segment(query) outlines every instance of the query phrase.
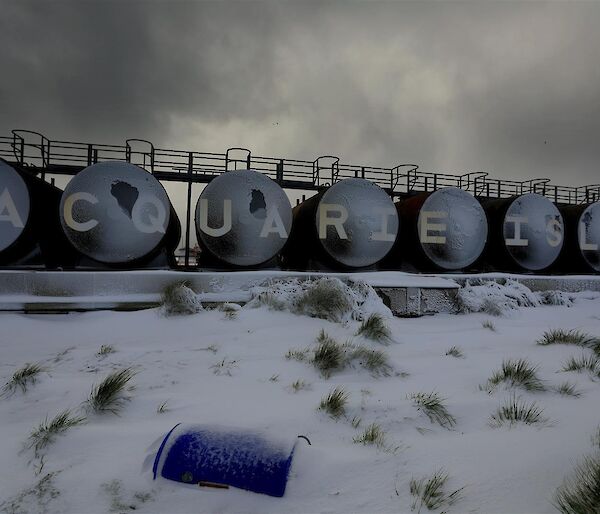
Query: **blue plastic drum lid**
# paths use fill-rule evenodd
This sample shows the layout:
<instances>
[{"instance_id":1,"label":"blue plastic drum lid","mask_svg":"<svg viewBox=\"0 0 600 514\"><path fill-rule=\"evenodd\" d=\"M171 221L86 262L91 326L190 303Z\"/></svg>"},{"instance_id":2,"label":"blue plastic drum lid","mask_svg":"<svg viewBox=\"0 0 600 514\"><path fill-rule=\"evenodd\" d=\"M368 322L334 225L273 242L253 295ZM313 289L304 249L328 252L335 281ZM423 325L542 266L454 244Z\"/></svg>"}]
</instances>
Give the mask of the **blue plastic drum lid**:
<instances>
[{"instance_id":1,"label":"blue plastic drum lid","mask_svg":"<svg viewBox=\"0 0 600 514\"><path fill-rule=\"evenodd\" d=\"M217 426L179 424L175 426L167 435L163 441L155 459L153 471L155 480L158 476L174 481L189 484L200 484L204 483L226 485L278 497L283 496L292 462L296 440L285 441L269 439L260 433Z\"/></svg>"}]
</instances>

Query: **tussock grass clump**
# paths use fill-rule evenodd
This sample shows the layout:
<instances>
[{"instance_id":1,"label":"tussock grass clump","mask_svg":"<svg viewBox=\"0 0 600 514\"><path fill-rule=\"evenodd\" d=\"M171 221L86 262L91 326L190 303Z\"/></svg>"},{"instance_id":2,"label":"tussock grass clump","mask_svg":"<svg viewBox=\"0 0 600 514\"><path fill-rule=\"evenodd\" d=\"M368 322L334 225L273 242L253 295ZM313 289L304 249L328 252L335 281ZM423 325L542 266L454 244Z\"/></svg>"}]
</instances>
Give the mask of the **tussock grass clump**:
<instances>
[{"instance_id":1,"label":"tussock grass clump","mask_svg":"<svg viewBox=\"0 0 600 514\"><path fill-rule=\"evenodd\" d=\"M313 365L325 375L329 375L332 371L344 367L345 356L343 347L332 338L322 329L317 338L317 345L312 360Z\"/></svg>"},{"instance_id":2,"label":"tussock grass clump","mask_svg":"<svg viewBox=\"0 0 600 514\"><path fill-rule=\"evenodd\" d=\"M448 493L444 490L449 477L447 473L442 469L429 476L424 477L418 480L412 478L409 485L410 493L414 498L413 502L410 509L419 513L424 505L429 510L436 510L445 507L449 507L461 499L464 487Z\"/></svg>"},{"instance_id":3,"label":"tussock grass clump","mask_svg":"<svg viewBox=\"0 0 600 514\"><path fill-rule=\"evenodd\" d=\"M496 332L496 328L494 324L491 320L486 320L482 322L482 327L494 332Z\"/></svg>"},{"instance_id":4,"label":"tussock grass clump","mask_svg":"<svg viewBox=\"0 0 600 514\"><path fill-rule=\"evenodd\" d=\"M115 348L111 345L102 345L96 355L100 357L104 357L108 355L116 352Z\"/></svg>"},{"instance_id":5,"label":"tussock grass clump","mask_svg":"<svg viewBox=\"0 0 600 514\"><path fill-rule=\"evenodd\" d=\"M518 423L523 423L528 425L539 424L543 424L547 422L547 418L543 417L543 411L536 402L527 403L519 397L513 395L512 397L499 407L495 413L490 416L490 425L494 427L500 427L506 425L511 426Z\"/></svg>"},{"instance_id":6,"label":"tussock grass clump","mask_svg":"<svg viewBox=\"0 0 600 514\"><path fill-rule=\"evenodd\" d=\"M577 390L575 385L569 382L564 382L555 388L555 391L564 396L580 397L583 394L578 390Z\"/></svg>"},{"instance_id":7,"label":"tussock grass clump","mask_svg":"<svg viewBox=\"0 0 600 514\"><path fill-rule=\"evenodd\" d=\"M567 344L588 347L593 349L596 345L600 345L600 338L594 337L587 333L576 330L553 329L543 333L542 338L537 341L537 344L544 346L556 344Z\"/></svg>"},{"instance_id":8,"label":"tussock grass clump","mask_svg":"<svg viewBox=\"0 0 600 514\"><path fill-rule=\"evenodd\" d=\"M341 344L334 339L322 329L317 337L315 347L302 350L292 349L287 352L286 358L310 363L326 378L330 377L333 372L340 371L356 363L373 374L387 376L391 373L392 368L389 363L387 354L383 351L348 342Z\"/></svg>"},{"instance_id":9,"label":"tussock grass clump","mask_svg":"<svg viewBox=\"0 0 600 514\"><path fill-rule=\"evenodd\" d=\"M204 309L198 296L193 290L188 287L187 283L183 282L169 285L165 289L162 295L162 304L163 312L168 316L195 314Z\"/></svg>"},{"instance_id":10,"label":"tussock grass clump","mask_svg":"<svg viewBox=\"0 0 600 514\"><path fill-rule=\"evenodd\" d=\"M577 464L572 474L564 480L563 484L557 489L553 499L554 506L561 512L565 514L594 514L600 512L600 426L592 438L592 442L594 446L594 451L591 455L587 456Z\"/></svg>"},{"instance_id":11,"label":"tussock grass clump","mask_svg":"<svg viewBox=\"0 0 600 514\"><path fill-rule=\"evenodd\" d=\"M297 307L300 312L315 317L325 319L335 322L341 321L345 314L349 312L353 307L352 303L345 288L343 283L337 279L329 279L318 280L301 295L297 302Z\"/></svg>"},{"instance_id":12,"label":"tussock grass clump","mask_svg":"<svg viewBox=\"0 0 600 514\"><path fill-rule=\"evenodd\" d=\"M24 394L26 392L28 387L36 382L39 374L46 370L41 364L35 363L34 364L28 363L15 371L10 379L2 388L2 393L0 397L12 395L19 387Z\"/></svg>"},{"instance_id":13,"label":"tussock grass clump","mask_svg":"<svg viewBox=\"0 0 600 514\"><path fill-rule=\"evenodd\" d=\"M413 401L413 405L420 411L427 415L432 423L436 423L445 428L449 429L456 425L456 420L449 412L444 404L445 399L441 398L438 393L434 392L429 393L414 393L409 395L408 398Z\"/></svg>"},{"instance_id":14,"label":"tussock grass clump","mask_svg":"<svg viewBox=\"0 0 600 514\"><path fill-rule=\"evenodd\" d=\"M93 387L87 402L88 408L93 412L99 414L109 412L118 415L126 401L131 400L126 394L127 386L136 373L132 368L125 368L120 370L112 372L101 382L97 385Z\"/></svg>"},{"instance_id":15,"label":"tussock grass clump","mask_svg":"<svg viewBox=\"0 0 600 514\"><path fill-rule=\"evenodd\" d=\"M384 318L379 314L375 313L370 315L367 319L362 322L356 334L357 336L361 336L384 344L389 344L392 339L390 330L385 323Z\"/></svg>"},{"instance_id":16,"label":"tussock grass clump","mask_svg":"<svg viewBox=\"0 0 600 514\"><path fill-rule=\"evenodd\" d=\"M576 357L571 356L565 363L562 368L562 371L567 372L573 371L578 372L583 372L587 371L591 374L600 376L600 359L594 355L584 355L586 354Z\"/></svg>"},{"instance_id":17,"label":"tussock grass clump","mask_svg":"<svg viewBox=\"0 0 600 514\"><path fill-rule=\"evenodd\" d=\"M448 356L452 356L456 358L461 358L465 357L461 349L457 346L452 346L451 348L446 351L445 355Z\"/></svg>"},{"instance_id":18,"label":"tussock grass clump","mask_svg":"<svg viewBox=\"0 0 600 514\"><path fill-rule=\"evenodd\" d=\"M351 347L348 358L350 362L357 361L360 366L370 371L372 374L377 375L389 376L392 370L391 366L389 363L387 355L382 351L362 346Z\"/></svg>"},{"instance_id":19,"label":"tussock grass clump","mask_svg":"<svg viewBox=\"0 0 600 514\"><path fill-rule=\"evenodd\" d=\"M517 387L522 388L528 391L543 391L546 389L542 381L538 378L537 373L538 368L533 366L526 359L508 360L503 361L501 369L495 372L488 381L486 389L490 392L494 390L499 384L504 383L511 387Z\"/></svg>"},{"instance_id":20,"label":"tussock grass clump","mask_svg":"<svg viewBox=\"0 0 600 514\"><path fill-rule=\"evenodd\" d=\"M376 423L373 423L367 426L361 435L353 438L353 442L357 444L369 445L373 445L379 448L383 448L385 445L385 433L382 429L380 425Z\"/></svg>"},{"instance_id":21,"label":"tussock grass clump","mask_svg":"<svg viewBox=\"0 0 600 514\"><path fill-rule=\"evenodd\" d=\"M28 449L33 449L37 458L39 455L40 451L53 442L57 436L66 432L69 428L83 424L86 420L85 416L73 416L70 410L67 409L58 414L51 421L47 418L32 431L28 439L29 443L27 446Z\"/></svg>"},{"instance_id":22,"label":"tussock grass clump","mask_svg":"<svg viewBox=\"0 0 600 514\"><path fill-rule=\"evenodd\" d=\"M341 387L338 386L331 391L327 396L323 397L319 405L318 410L324 411L332 417L336 419L345 414L345 408L349 398L349 394Z\"/></svg>"},{"instance_id":23,"label":"tussock grass clump","mask_svg":"<svg viewBox=\"0 0 600 514\"><path fill-rule=\"evenodd\" d=\"M578 464L570 477L566 479L563 483L557 490L555 494L553 503L558 510L565 514L591 514L598 513L600 508L600 456L587 456Z\"/></svg>"},{"instance_id":24,"label":"tussock grass clump","mask_svg":"<svg viewBox=\"0 0 600 514\"><path fill-rule=\"evenodd\" d=\"M306 390L310 389L310 384L301 379L299 379L295 381L290 385L290 389L295 393L300 392L298 391Z\"/></svg>"}]
</instances>

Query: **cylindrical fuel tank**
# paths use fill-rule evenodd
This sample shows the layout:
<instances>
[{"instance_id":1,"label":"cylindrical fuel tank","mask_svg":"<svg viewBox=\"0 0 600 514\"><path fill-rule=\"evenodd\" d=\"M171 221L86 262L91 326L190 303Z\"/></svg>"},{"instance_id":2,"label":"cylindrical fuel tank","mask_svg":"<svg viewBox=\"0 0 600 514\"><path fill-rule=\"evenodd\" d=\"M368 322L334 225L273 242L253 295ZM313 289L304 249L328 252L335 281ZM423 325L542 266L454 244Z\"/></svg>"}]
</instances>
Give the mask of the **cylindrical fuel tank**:
<instances>
[{"instance_id":1,"label":"cylindrical fuel tank","mask_svg":"<svg viewBox=\"0 0 600 514\"><path fill-rule=\"evenodd\" d=\"M433 270L456 271L468 268L476 262L482 253L487 239L488 227L485 213L479 202L470 194L458 188L448 187L425 193L421 193L396 203L396 207L401 218L402 232L388 262L388 267L399 268L402 260L406 260L417 269L425 271Z\"/></svg>"},{"instance_id":2,"label":"cylindrical fuel tank","mask_svg":"<svg viewBox=\"0 0 600 514\"><path fill-rule=\"evenodd\" d=\"M280 186L268 177L254 170L239 170L224 173L211 181L202 192L196 205L195 220L198 242L202 252L201 265L221 265L239 267L256 267L268 262L277 256L288 239L292 223L291 205L286 195Z\"/></svg>"},{"instance_id":3,"label":"cylindrical fuel tank","mask_svg":"<svg viewBox=\"0 0 600 514\"><path fill-rule=\"evenodd\" d=\"M392 200L379 186L367 180L356 178L350 178L339 181L293 208L294 221L289 243L284 250L284 262L287 267L298 269L313 268L349 269L366 268L377 264L389 253L396 239L399 227L399 220Z\"/></svg>"},{"instance_id":4,"label":"cylindrical fuel tank","mask_svg":"<svg viewBox=\"0 0 600 514\"><path fill-rule=\"evenodd\" d=\"M76 175L66 187L60 202L60 218L63 230L73 247L87 258L78 263L80 267L166 267L173 262L173 253L180 240L180 225L164 188L154 176L138 166L124 162L108 161L89 166Z\"/></svg>"},{"instance_id":5,"label":"cylindrical fuel tank","mask_svg":"<svg viewBox=\"0 0 600 514\"><path fill-rule=\"evenodd\" d=\"M482 200L490 225L490 240L486 253L486 260L500 270L513 271L540 271L549 268L556 260L560 254L564 239L564 228L563 219L557 207L545 197L535 193L531 193L504 199Z\"/></svg>"},{"instance_id":6,"label":"cylindrical fuel tank","mask_svg":"<svg viewBox=\"0 0 600 514\"><path fill-rule=\"evenodd\" d=\"M574 273L579 272L587 273L600 272L600 201L591 204L577 205L565 205L559 206L565 225L565 242L559 260L559 267L561 271Z\"/></svg>"},{"instance_id":7,"label":"cylindrical fuel tank","mask_svg":"<svg viewBox=\"0 0 600 514\"><path fill-rule=\"evenodd\" d=\"M20 268L46 268L71 267L76 257L61 229L58 214L62 191L18 166L13 166L0 159L0 266Z\"/></svg>"}]
</instances>

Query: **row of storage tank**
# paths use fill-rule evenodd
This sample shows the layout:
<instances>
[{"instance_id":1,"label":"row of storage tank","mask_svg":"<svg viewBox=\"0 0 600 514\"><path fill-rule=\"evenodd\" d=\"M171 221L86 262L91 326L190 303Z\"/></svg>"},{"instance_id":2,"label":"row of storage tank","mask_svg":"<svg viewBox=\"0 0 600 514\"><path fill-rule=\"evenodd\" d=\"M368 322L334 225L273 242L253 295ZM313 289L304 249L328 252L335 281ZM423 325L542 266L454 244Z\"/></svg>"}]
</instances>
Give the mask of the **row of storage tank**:
<instances>
[{"instance_id":1,"label":"row of storage tank","mask_svg":"<svg viewBox=\"0 0 600 514\"><path fill-rule=\"evenodd\" d=\"M582 205L556 205L542 195L532 193L500 199L476 198L461 189L451 187L405 196L395 203L385 191L369 180L350 178L334 183L293 208L281 187L267 176L251 170L229 171L213 179L200 194L195 211L195 226L201 253L199 264L204 268L245 269L268 267L301 270L398 269L416 271L506 271L582 273L600 273L600 202ZM181 239L181 226L165 190L155 177L141 168L124 162L100 162L81 171L61 190L0 159L0 267L36 267L50 269L113 269L166 268L175 266L174 253Z\"/></svg>"}]
</instances>

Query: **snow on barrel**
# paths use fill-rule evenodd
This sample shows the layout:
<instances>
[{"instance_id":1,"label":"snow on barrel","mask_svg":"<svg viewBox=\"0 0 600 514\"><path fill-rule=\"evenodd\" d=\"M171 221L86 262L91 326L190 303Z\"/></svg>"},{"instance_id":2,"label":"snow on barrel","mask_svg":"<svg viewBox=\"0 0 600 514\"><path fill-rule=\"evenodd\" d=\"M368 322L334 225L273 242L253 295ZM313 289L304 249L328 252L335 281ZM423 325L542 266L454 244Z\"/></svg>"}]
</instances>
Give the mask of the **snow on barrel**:
<instances>
[{"instance_id":1,"label":"snow on barrel","mask_svg":"<svg viewBox=\"0 0 600 514\"><path fill-rule=\"evenodd\" d=\"M181 483L204 487L226 488L230 486L277 497L284 495L297 439L290 442L281 440L255 432L219 426L178 424L165 437L156 455L153 468L154 479L161 477Z\"/></svg>"},{"instance_id":2,"label":"snow on barrel","mask_svg":"<svg viewBox=\"0 0 600 514\"><path fill-rule=\"evenodd\" d=\"M486 216L479 202L470 194L463 190L453 187L447 187L431 192L418 194L396 204L401 217L404 231L394 250L394 256L397 261L402 257L408 258L417 269L459 270L470 267L480 256L486 244L488 229Z\"/></svg>"},{"instance_id":3,"label":"snow on barrel","mask_svg":"<svg viewBox=\"0 0 600 514\"><path fill-rule=\"evenodd\" d=\"M544 196L534 193L530 193L505 199L492 200L484 203L484 207L490 220L491 228L490 260L502 269L512 269L532 271L539 271L550 267L557 259L562 249L564 238L564 227L563 218L557 207Z\"/></svg>"},{"instance_id":4,"label":"snow on barrel","mask_svg":"<svg viewBox=\"0 0 600 514\"><path fill-rule=\"evenodd\" d=\"M565 225L565 241L561 266L565 271L600 272L600 201L590 204L562 206L559 209L564 219Z\"/></svg>"},{"instance_id":5,"label":"snow on barrel","mask_svg":"<svg viewBox=\"0 0 600 514\"><path fill-rule=\"evenodd\" d=\"M20 237L23 233L28 223L30 216L30 196L27 185L19 173L12 167L2 160L0 160L0 253L10 248Z\"/></svg>"},{"instance_id":6,"label":"snow on barrel","mask_svg":"<svg viewBox=\"0 0 600 514\"><path fill-rule=\"evenodd\" d=\"M201 193L196 208L195 219L198 242L203 252L207 252L214 262L243 267L257 266L267 262L277 256L288 239L292 222L291 206L288 198L280 186L268 177L253 170L239 170L226 172L211 181Z\"/></svg>"},{"instance_id":7,"label":"snow on barrel","mask_svg":"<svg viewBox=\"0 0 600 514\"><path fill-rule=\"evenodd\" d=\"M78 251L92 259L104 263L124 264L146 257L158 248L164 240L171 221L171 204L163 187L157 179L140 167L124 162L108 161L89 166L75 176L68 184L62 196L60 207L60 215L62 227L70 242Z\"/></svg>"},{"instance_id":8,"label":"snow on barrel","mask_svg":"<svg viewBox=\"0 0 600 514\"><path fill-rule=\"evenodd\" d=\"M357 178L347 178L336 183L303 202L294 208L294 224L290 241L284 252L286 265L296 268L315 267L323 266L335 269L363 268L375 265L383 259L391 249L396 239L399 227L398 216L391 198L379 186L368 180Z\"/></svg>"}]
</instances>

